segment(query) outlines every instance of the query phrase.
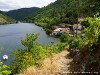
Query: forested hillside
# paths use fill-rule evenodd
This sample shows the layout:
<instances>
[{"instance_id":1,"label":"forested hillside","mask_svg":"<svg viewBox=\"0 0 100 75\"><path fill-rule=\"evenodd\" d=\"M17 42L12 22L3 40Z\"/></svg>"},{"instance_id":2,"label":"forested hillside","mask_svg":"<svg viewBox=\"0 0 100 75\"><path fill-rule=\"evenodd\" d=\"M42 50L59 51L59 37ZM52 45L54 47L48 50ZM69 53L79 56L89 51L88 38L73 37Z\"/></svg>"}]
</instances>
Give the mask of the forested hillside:
<instances>
[{"instance_id":1,"label":"forested hillside","mask_svg":"<svg viewBox=\"0 0 100 75\"><path fill-rule=\"evenodd\" d=\"M51 45L42 45L36 41L40 38L39 35L40 34L41 36L41 31L43 31L43 29L42 28L38 35L34 33L35 32L26 34L25 38L21 39L20 43L25 47L21 49L19 48L15 49L12 55L12 60L15 62L10 66L2 66L2 63L0 63L0 75L26 75L100 75L100 0L58 0L53 3L52 3L47 6L40 9L36 8L36 10L35 12L31 12L33 11L29 9L30 10L23 9L15 10L7 12L7 14L9 13L10 15L8 16L11 16L17 20L23 21L23 19L28 22L32 22L45 28L45 30L51 34L51 36L53 36L52 32L56 32L60 35L57 36L60 38L60 42L58 43L54 43L54 40L50 41ZM8 17L2 12L0 12L0 22L1 24L5 23L9 23L14 21L15 20L11 19ZM83 20L79 22L78 19L79 18L84 18ZM63 28L63 24L65 24L65 25ZM5 67L9 67L7 68L5 69ZM44 36L43 33L42 36ZM47 38L49 38L48 35ZM55 27L54 29L52 28Z\"/></svg>"},{"instance_id":2,"label":"forested hillside","mask_svg":"<svg viewBox=\"0 0 100 75\"><path fill-rule=\"evenodd\" d=\"M99 0L58 0L56 1L53 3L52 3L46 7L44 7L36 14L34 14L34 15L27 18L25 20L29 21L27 22L33 21L37 24L42 26L45 27L52 27L50 26L58 24L62 22L76 23L77 21L77 17L81 17L92 16L98 12L100 12L100 7L99 9L100 4ZM67 20L68 18L69 20L69 21Z\"/></svg>"},{"instance_id":3,"label":"forested hillside","mask_svg":"<svg viewBox=\"0 0 100 75\"><path fill-rule=\"evenodd\" d=\"M0 24L4 24L15 23L15 20L11 18L6 15L1 11L0 12Z\"/></svg>"},{"instance_id":4,"label":"forested hillside","mask_svg":"<svg viewBox=\"0 0 100 75\"><path fill-rule=\"evenodd\" d=\"M13 10L6 12L7 15L17 20L23 20L24 18L29 16L33 14L39 10L39 8L35 7L31 7L33 8L25 8L14 10Z\"/></svg>"}]
</instances>

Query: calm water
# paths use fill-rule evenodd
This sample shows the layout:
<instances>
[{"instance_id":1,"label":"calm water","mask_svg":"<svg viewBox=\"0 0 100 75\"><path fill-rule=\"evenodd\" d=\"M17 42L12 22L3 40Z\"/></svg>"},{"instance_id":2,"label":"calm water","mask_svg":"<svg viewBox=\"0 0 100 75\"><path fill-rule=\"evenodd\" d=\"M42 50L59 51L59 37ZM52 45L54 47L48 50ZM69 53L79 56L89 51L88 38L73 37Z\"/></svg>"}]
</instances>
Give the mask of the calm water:
<instances>
[{"instance_id":1,"label":"calm water","mask_svg":"<svg viewBox=\"0 0 100 75\"><path fill-rule=\"evenodd\" d=\"M21 45L20 40L20 39L24 39L26 34L29 33L39 33L40 35L37 41L38 42L43 45L50 44L52 43L50 42L56 42L54 43L59 42L59 39L51 37L47 35L46 34L44 30L43 31L42 27L36 26L35 24L27 23L18 23L16 24L12 24L4 25L0 25L0 48L2 48L0 52L0 60L1 60L6 64L10 64L11 63L11 59L12 59L11 53L15 51L15 49L25 48ZM7 61L3 61L2 58L2 57L5 53L6 54L10 57L9 58Z\"/></svg>"}]
</instances>

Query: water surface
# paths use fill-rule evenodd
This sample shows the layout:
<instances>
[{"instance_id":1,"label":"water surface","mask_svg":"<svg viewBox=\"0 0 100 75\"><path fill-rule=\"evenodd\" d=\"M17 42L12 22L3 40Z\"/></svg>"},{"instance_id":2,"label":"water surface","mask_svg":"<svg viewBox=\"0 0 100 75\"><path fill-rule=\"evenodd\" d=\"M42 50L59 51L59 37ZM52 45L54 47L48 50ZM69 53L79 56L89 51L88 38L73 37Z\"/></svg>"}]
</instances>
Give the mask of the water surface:
<instances>
[{"instance_id":1,"label":"water surface","mask_svg":"<svg viewBox=\"0 0 100 75\"><path fill-rule=\"evenodd\" d=\"M15 51L15 49L20 49L25 47L21 45L20 40L20 39L24 39L26 34L29 33L39 33L40 34L38 40L36 41L43 45L50 44L51 44L51 42L57 43L58 41L59 43L59 39L58 38L54 38L47 35L43 29L44 28L34 25L36 24L28 23L18 23L16 24L12 24L4 25L0 25L0 48L2 48L2 50L0 52L0 60L2 60L2 56L5 54L7 54L9 57L10 58L6 61L2 61L6 64L10 64L11 63L11 59L12 59L11 53Z\"/></svg>"}]
</instances>

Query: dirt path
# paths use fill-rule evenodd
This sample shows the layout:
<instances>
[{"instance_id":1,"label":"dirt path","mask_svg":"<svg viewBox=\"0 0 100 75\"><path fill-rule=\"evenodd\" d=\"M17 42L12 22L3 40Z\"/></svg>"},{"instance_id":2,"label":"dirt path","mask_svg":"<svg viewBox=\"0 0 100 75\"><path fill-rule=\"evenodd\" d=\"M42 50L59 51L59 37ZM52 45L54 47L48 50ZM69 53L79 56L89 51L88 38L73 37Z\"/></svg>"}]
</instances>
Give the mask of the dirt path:
<instances>
[{"instance_id":1,"label":"dirt path","mask_svg":"<svg viewBox=\"0 0 100 75\"><path fill-rule=\"evenodd\" d=\"M68 69L70 66L70 61L71 63L72 59L70 59L66 56L70 53L66 50L63 51L55 56L55 57L59 57L59 58L56 63L58 63L60 67L59 66L60 70L56 75L68 75L69 69Z\"/></svg>"},{"instance_id":2,"label":"dirt path","mask_svg":"<svg viewBox=\"0 0 100 75\"><path fill-rule=\"evenodd\" d=\"M66 54L67 55L70 53L66 50L62 51L61 53L53 55L53 59L52 57L53 62L51 65L51 61L50 58L45 59L43 62L43 64L41 68L37 68L31 67L26 70L28 71L24 71L23 74L20 75L68 75L67 72L69 72L68 67L70 66L69 63L73 60L71 59L66 58Z\"/></svg>"}]
</instances>

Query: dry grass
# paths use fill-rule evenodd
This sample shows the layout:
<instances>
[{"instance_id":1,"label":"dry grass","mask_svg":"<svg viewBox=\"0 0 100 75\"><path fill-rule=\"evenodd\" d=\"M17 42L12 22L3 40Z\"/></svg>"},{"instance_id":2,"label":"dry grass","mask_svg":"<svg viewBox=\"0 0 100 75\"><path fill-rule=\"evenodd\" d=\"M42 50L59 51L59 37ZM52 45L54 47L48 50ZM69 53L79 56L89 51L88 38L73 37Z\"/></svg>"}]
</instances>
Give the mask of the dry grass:
<instances>
[{"instance_id":1,"label":"dry grass","mask_svg":"<svg viewBox=\"0 0 100 75\"><path fill-rule=\"evenodd\" d=\"M62 67L65 67L65 64L63 63L68 63L71 61L67 59L63 56L65 56L69 53L66 51L62 51L61 53L57 54L54 55L52 61L53 59L53 63L51 65L51 61L50 58L45 59L43 62L43 63L42 67L39 68L31 67L23 71L23 73L19 75L55 75L56 74L57 75L58 72L62 71Z\"/></svg>"},{"instance_id":2,"label":"dry grass","mask_svg":"<svg viewBox=\"0 0 100 75\"><path fill-rule=\"evenodd\" d=\"M49 65L45 64L47 65L45 65L40 68L30 68L26 70L25 69L22 75L48 75L55 74L58 70L59 72L59 67L56 65L55 64Z\"/></svg>"}]
</instances>

